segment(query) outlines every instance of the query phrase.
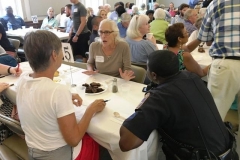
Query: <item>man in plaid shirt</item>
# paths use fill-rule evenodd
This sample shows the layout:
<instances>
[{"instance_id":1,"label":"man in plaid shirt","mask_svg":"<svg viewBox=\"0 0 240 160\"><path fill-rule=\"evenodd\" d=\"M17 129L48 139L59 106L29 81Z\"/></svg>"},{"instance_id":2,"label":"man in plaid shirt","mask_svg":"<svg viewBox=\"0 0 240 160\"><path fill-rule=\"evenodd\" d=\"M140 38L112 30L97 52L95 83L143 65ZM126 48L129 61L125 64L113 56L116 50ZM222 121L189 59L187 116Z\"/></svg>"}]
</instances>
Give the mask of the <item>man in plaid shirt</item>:
<instances>
[{"instance_id":1,"label":"man in plaid shirt","mask_svg":"<svg viewBox=\"0 0 240 160\"><path fill-rule=\"evenodd\" d=\"M240 0L214 0L208 7L201 27L198 36L198 40L205 42L212 41L212 44L209 51L210 56L214 58L211 67L208 82L208 87L213 97L218 109L222 119L224 119L231 105L234 100L236 95L238 95L238 109L240 106L240 48ZM238 135L239 145L240 139L240 133ZM240 145L238 146L237 152L240 153L239 150Z\"/></svg>"}]
</instances>

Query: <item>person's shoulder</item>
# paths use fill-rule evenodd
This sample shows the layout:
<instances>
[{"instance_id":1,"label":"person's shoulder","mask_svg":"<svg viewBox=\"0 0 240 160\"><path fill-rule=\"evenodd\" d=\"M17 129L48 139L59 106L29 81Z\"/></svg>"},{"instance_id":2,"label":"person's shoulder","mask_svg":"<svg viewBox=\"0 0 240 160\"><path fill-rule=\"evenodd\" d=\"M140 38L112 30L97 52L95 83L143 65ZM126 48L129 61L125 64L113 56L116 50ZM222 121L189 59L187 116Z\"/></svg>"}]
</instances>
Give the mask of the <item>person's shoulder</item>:
<instances>
[{"instance_id":1,"label":"person's shoulder","mask_svg":"<svg viewBox=\"0 0 240 160\"><path fill-rule=\"evenodd\" d=\"M117 45L121 47L129 47L128 43L127 42L123 40L119 40Z\"/></svg>"},{"instance_id":2,"label":"person's shoulder","mask_svg":"<svg viewBox=\"0 0 240 160\"><path fill-rule=\"evenodd\" d=\"M15 15L15 18L17 19L21 19L23 18L17 15Z\"/></svg>"},{"instance_id":3,"label":"person's shoulder","mask_svg":"<svg viewBox=\"0 0 240 160\"><path fill-rule=\"evenodd\" d=\"M96 42L92 42L90 46L91 48L95 49L99 49L101 47L101 43L98 41Z\"/></svg>"}]
</instances>

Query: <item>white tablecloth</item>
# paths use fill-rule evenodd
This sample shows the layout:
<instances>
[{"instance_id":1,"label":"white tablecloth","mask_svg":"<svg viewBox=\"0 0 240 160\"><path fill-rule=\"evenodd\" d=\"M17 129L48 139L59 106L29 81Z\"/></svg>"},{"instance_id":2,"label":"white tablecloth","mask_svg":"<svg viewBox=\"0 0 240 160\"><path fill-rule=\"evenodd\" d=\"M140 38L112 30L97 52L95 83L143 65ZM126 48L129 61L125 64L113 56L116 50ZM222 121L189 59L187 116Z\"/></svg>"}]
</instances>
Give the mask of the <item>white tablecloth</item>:
<instances>
[{"instance_id":1,"label":"white tablecloth","mask_svg":"<svg viewBox=\"0 0 240 160\"><path fill-rule=\"evenodd\" d=\"M92 102L96 99L102 99L109 100L106 105L105 109L101 112L95 115L92 120L87 131L91 137L108 150L113 160L157 160L163 154L160 154L161 149L157 132L153 131L148 140L136 149L132 150L128 152L122 152L119 147L118 143L120 138L119 134L119 130L123 121L122 119L116 118L114 117L113 112L118 112L125 118L129 117L134 112L135 108L143 98L144 94L142 91L144 85L138 83L126 81L122 79L118 79L118 85L119 93L111 93L111 81L113 77L101 74L97 74L93 76L89 76L82 73L83 69L72 67L73 83L77 85L77 87L71 88L71 91L79 93L83 100L83 107L75 108L77 120L79 120L84 112L85 108ZM86 82L99 82L106 85L107 89L104 93L96 95L86 95L81 85ZM65 80L71 78L70 70L70 66L63 65L59 68L60 76L56 78L62 80L58 83L62 83L65 85ZM3 93L12 100L10 101L16 102L16 93L15 86L12 86ZM1 78L0 81L1 82L15 83L18 78L11 76L6 76L5 78ZM28 63L26 62L20 64L23 71L31 71ZM123 84L127 84L130 87L127 91L121 87Z\"/></svg>"},{"instance_id":2,"label":"white tablecloth","mask_svg":"<svg viewBox=\"0 0 240 160\"><path fill-rule=\"evenodd\" d=\"M8 37L9 35L10 37L12 36L21 37L23 39L27 32L31 31L35 31L39 29L35 29L27 28L25 29L18 29L16 30L6 31ZM69 35L68 33L53 31L54 30L49 30L56 34L59 38L61 40L63 40L68 39Z\"/></svg>"}]
</instances>

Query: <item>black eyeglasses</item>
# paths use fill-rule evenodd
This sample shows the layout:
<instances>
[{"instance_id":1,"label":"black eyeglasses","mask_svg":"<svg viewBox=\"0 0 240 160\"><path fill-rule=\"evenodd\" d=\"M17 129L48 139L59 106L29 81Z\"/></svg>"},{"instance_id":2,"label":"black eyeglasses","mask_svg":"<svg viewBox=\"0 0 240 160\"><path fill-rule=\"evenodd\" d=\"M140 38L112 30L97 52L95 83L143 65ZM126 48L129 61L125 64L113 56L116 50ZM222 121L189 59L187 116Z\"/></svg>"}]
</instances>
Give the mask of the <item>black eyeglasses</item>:
<instances>
[{"instance_id":1,"label":"black eyeglasses","mask_svg":"<svg viewBox=\"0 0 240 160\"><path fill-rule=\"evenodd\" d=\"M100 35L104 35L103 34L107 36L108 36L115 31L98 31L99 36Z\"/></svg>"}]
</instances>

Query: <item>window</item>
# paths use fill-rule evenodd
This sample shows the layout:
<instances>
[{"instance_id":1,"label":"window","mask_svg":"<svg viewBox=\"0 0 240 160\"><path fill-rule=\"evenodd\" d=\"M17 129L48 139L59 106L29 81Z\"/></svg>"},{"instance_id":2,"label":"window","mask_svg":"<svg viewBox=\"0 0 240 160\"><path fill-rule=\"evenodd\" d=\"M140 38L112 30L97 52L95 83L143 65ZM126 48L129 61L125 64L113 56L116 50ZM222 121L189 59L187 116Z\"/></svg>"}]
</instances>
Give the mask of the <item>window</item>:
<instances>
[{"instance_id":1,"label":"window","mask_svg":"<svg viewBox=\"0 0 240 160\"><path fill-rule=\"evenodd\" d=\"M11 6L13 9L13 14L15 15L19 15L17 16L23 17L22 6L21 1L19 0L0 0L0 17L5 16L3 15L7 15L6 14L5 8L9 6Z\"/></svg>"},{"instance_id":2,"label":"window","mask_svg":"<svg viewBox=\"0 0 240 160\"><path fill-rule=\"evenodd\" d=\"M93 8L94 14L95 15L97 15L97 13L99 9L98 8L99 6L103 6L104 5L103 0L97 0L99 1L93 0L83 0L83 4L84 4L86 8L89 7Z\"/></svg>"}]
</instances>

